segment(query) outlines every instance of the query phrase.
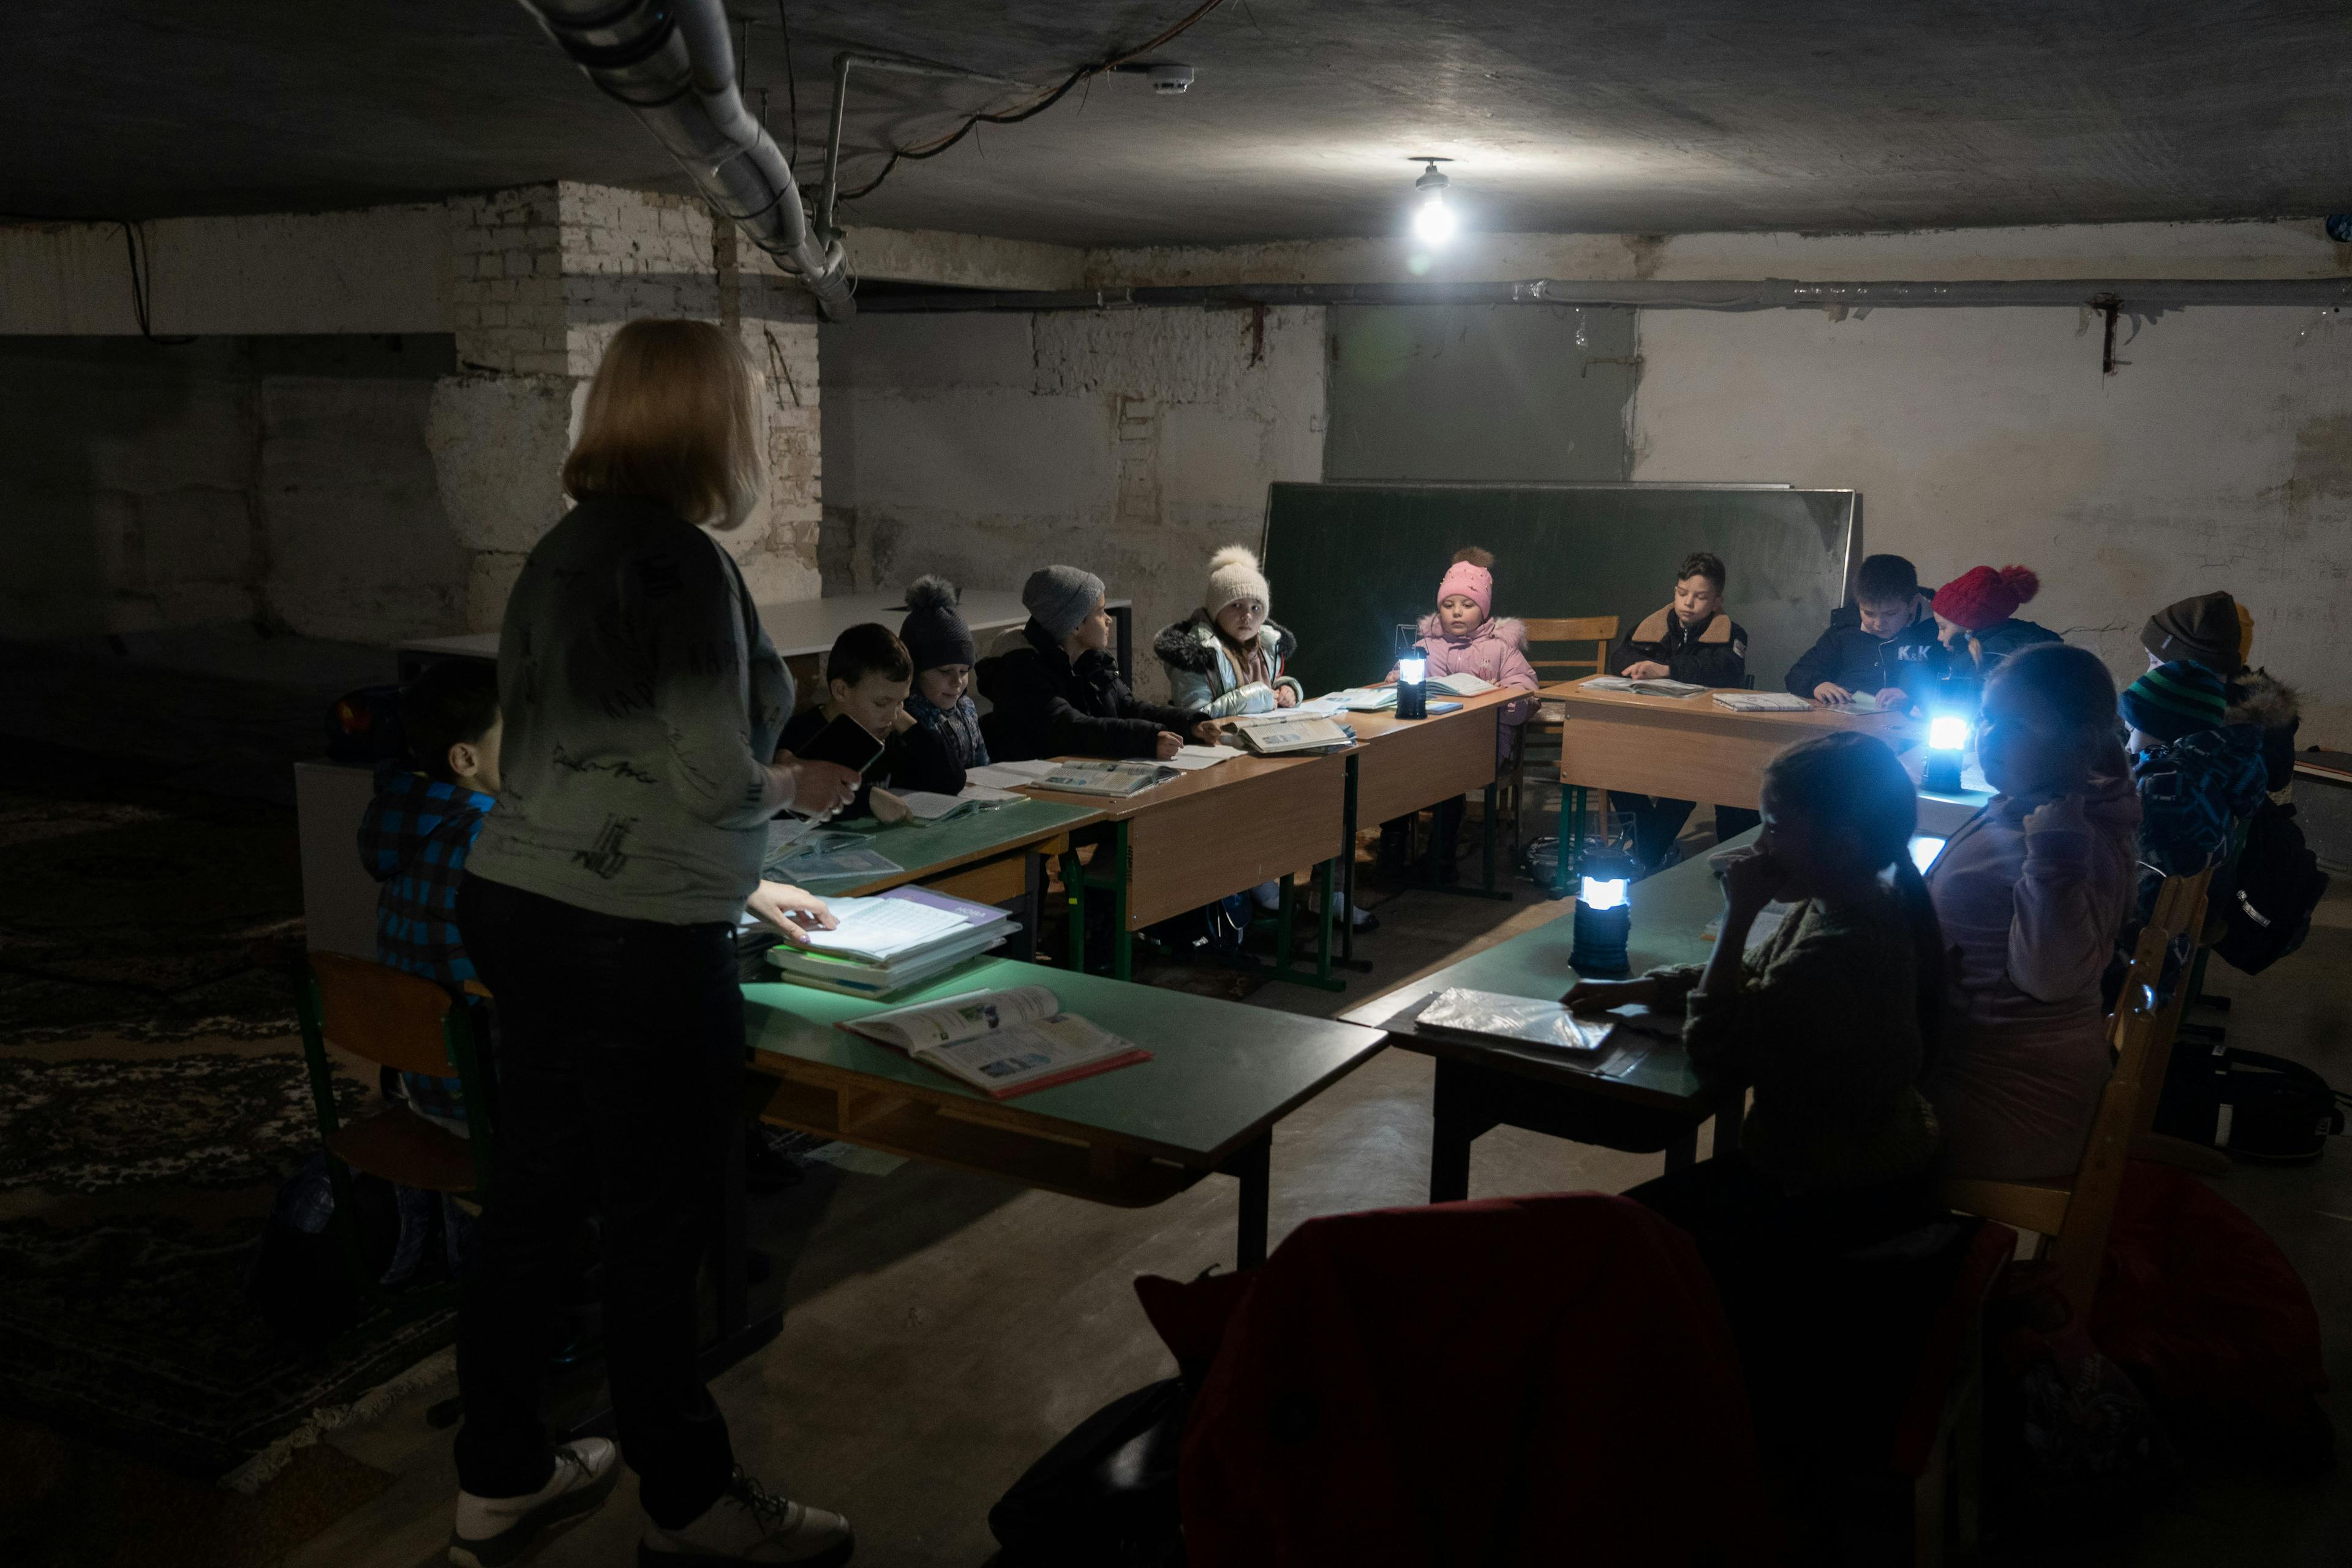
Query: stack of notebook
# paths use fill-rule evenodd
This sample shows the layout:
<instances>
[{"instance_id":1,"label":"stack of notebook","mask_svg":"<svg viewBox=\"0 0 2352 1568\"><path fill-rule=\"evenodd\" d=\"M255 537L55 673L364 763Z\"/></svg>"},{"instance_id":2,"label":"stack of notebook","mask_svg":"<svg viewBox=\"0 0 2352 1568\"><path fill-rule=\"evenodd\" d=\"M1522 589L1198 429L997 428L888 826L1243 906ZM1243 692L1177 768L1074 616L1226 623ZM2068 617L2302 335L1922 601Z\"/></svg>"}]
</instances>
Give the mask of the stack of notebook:
<instances>
[{"instance_id":1,"label":"stack of notebook","mask_svg":"<svg viewBox=\"0 0 2352 1568\"><path fill-rule=\"evenodd\" d=\"M828 905L839 922L835 930L812 931L805 945L782 942L769 951L768 961L790 982L853 995L879 998L920 984L999 945L1017 926L1005 910L909 885L873 897L830 900Z\"/></svg>"}]
</instances>

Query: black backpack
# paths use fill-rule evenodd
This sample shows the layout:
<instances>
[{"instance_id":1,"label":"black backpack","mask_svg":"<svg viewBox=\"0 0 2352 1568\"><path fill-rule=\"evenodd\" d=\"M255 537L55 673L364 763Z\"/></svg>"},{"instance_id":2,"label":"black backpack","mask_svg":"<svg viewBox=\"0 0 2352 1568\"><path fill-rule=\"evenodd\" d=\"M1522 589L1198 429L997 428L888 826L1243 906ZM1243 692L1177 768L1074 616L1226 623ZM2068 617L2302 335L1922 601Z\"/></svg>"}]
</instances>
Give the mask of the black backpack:
<instances>
[{"instance_id":1,"label":"black backpack","mask_svg":"<svg viewBox=\"0 0 2352 1568\"><path fill-rule=\"evenodd\" d=\"M2207 1055L2177 1054L2162 1092L2156 1125L2157 1131L2227 1151L2234 1158L2260 1163L2298 1163L2316 1159L2325 1150L2328 1138L2345 1131L2347 1095L2333 1089L2318 1073L2302 1064L2266 1053L2226 1047Z\"/></svg>"},{"instance_id":2,"label":"black backpack","mask_svg":"<svg viewBox=\"0 0 2352 1568\"><path fill-rule=\"evenodd\" d=\"M2236 864L2233 886L2216 889L2215 905L2226 921L2226 932L2212 951L2242 973L2253 975L2300 947L2308 933L2312 914L2330 881L2319 868L2316 857L2307 847L2292 806L2267 800L2254 812Z\"/></svg>"}]
</instances>

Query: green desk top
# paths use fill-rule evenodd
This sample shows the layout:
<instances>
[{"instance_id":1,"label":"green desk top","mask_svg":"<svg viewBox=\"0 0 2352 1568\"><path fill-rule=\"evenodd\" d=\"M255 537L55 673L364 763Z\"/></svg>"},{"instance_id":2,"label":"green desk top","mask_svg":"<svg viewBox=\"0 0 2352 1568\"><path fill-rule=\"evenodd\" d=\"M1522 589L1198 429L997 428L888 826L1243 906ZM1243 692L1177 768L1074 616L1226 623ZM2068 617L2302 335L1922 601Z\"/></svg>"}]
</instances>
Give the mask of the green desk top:
<instances>
[{"instance_id":1,"label":"green desk top","mask_svg":"<svg viewBox=\"0 0 2352 1568\"><path fill-rule=\"evenodd\" d=\"M901 872L862 879L841 878L810 879L808 889L822 895L845 897L881 891L1036 841L1095 820L1102 814L1094 808L1023 798L928 826L907 823L885 827L867 820L826 826L824 830L861 831L863 845L904 868Z\"/></svg>"},{"instance_id":2,"label":"green desk top","mask_svg":"<svg viewBox=\"0 0 2352 1568\"><path fill-rule=\"evenodd\" d=\"M1521 996L1558 998L1579 978L1568 961L1573 940L1572 903L1562 902L1558 919L1340 1014L1342 1020L1392 1029L1399 1045L1479 1060L1538 1076L1593 1080L1595 1086L1651 1102L1703 1103L1705 1097L1680 1042L1622 1030L1619 1043L1596 1060L1585 1061L1555 1053L1415 1037L1411 1015L1436 993L1456 987ZM1663 965L1704 962L1712 949L1704 928L1721 910L1721 893L1704 856L1633 884L1629 955L1633 976ZM1753 830L1730 841L1734 845L1751 841Z\"/></svg>"},{"instance_id":3,"label":"green desk top","mask_svg":"<svg viewBox=\"0 0 2352 1568\"><path fill-rule=\"evenodd\" d=\"M929 1098L957 1097L1051 1127L1056 1121L1080 1132L1101 1132L1191 1166L1213 1165L1381 1048L1386 1039L1378 1030L1006 960L983 960L885 1003L778 983L743 985L751 1048L914 1088ZM1153 1052L1152 1060L1000 1101L895 1051L833 1026L840 1021L968 991L1005 989L1043 984L1072 1012Z\"/></svg>"}]
</instances>

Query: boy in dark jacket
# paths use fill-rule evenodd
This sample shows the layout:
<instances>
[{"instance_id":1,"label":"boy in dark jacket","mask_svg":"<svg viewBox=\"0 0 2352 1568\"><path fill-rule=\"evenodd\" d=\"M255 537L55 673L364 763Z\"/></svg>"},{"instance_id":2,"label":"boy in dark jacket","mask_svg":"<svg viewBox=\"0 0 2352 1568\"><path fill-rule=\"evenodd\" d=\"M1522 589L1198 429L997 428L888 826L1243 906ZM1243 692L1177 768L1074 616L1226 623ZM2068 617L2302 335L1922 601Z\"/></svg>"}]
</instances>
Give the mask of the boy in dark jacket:
<instances>
[{"instance_id":1,"label":"boy in dark jacket","mask_svg":"<svg viewBox=\"0 0 2352 1568\"><path fill-rule=\"evenodd\" d=\"M495 666L486 661L453 658L428 668L401 696L401 714L415 770L400 762L385 762L375 776L376 794L362 818L357 843L363 865L378 884L377 961L456 991L476 976L454 916L456 894L473 843L499 788L500 718ZM467 1130L458 1079L403 1071L388 1081L418 1114L462 1136Z\"/></svg>"},{"instance_id":2,"label":"boy in dark jacket","mask_svg":"<svg viewBox=\"0 0 2352 1568\"><path fill-rule=\"evenodd\" d=\"M1944 654L1928 597L1920 592L1914 563L1897 554L1875 554L1863 561L1856 576L1853 605L1834 609L1825 633L1790 669L1785 684L1790 693L1834 706L1850 703L1856 696L1874 696L1882 707L1906 708L1924 699L1928 683L1940 672Z\"/></svg>"},{"instance_id":3,"label":"boy in dark jacket","mask_svg":"<svg viewBox=\"0 0 2352 1568\"><path fill-rule=\"evenodd\" d=\"M1709 552L1688 554L1678 570L1673 603L1643 618L1620 644L1612 665L1616 674L1636 679L1665 678L1714 688L1739 688L1745 683L1746 631L1722 611L1726 574L1722 562Z\"/></svg>"},{"instance_id":4,"label":"boy in dark jacket","mask_svg":"<svg viewBox=\"0 0 2352 1568\"><path fill-rule=\"evenodd\" d=\"M898 637L879 623L862 623L843 631L825 658L827 700L794 716L781 732L780 752L795 752L814 741L837 717L847 715L884 745L883 757L866 772L866 782L840 815L849 818L871 813L871 792L877 787L954 795L964 788L964 772L941 731L918 722L906 707L915 672L913 658Z\"/></svg>"},{"instance_id":5,"label":"boy in dark jacket","mask_svg":"<svg viewBox=\"0 0 2352 1568\"><path fill-rule=\"evenodd\" d=\"M1727 571L1717 556L1701 551L1687 555L1678 568L1673 603L1644 618L1619 646L1612 664L1616 674L1634 679L1666 678L1717 689L1744 686L1747 633L1722 610ZM1686 800L1612 791L1611 808L1633 817L1635 856L1644 873L1662 868L1696 803ZM1715 827L1718 843L1755 826L1760 818L1753 809L1717 805Z\"/></svg>"},{"instance_id":6,"label":"boy in dark jacket","mask_svg":"<svg viewBox=\"0 0 2352 1568\"><path fill-rule=\"evenodd\" d=\"M1128 759L1171 759L1186 741L1214 744L1217 726L1198 710L1140 701L1121 680L1108 646L1113 633L1100 578L1075 567L1056 564L1032 574L1021 595L1031 618L1021 629L1003 635L976 669L981 691L994 706L982 722L990 755L1001 762L1072 755Z\"/></svg>"}]
</instances>

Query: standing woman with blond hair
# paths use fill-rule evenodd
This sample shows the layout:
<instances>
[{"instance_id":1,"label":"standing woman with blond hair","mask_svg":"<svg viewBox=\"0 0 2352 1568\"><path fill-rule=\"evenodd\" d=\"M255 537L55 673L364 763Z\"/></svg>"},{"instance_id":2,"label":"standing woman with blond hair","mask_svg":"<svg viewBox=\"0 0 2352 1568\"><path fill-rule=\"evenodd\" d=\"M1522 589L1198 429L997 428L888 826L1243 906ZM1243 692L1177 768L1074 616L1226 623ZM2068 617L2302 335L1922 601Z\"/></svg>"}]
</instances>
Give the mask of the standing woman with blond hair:
<instances>
[{"instance_id":1,"label":"standing woman with blond hair","mask_svg":"<svg viewBox=\"0 0 2352 1568\"><path fill-rule=\"evenodd\" d=\"M709 531L740 526L762 484L751 372L733 343L708 322L636 321L614 335L592 385L562 484L577 505L538 542L515 584L502 623L499 661L506 786L471 853L456 914L501 1023L494 1167L460 1311L457 1353L465 1423L456 1444L460 1489L449 1556L474 1568L513 1561L550 1524L596 1507L617 1479L616 1456L638 1473L646 1522L639 1562L837 1563L852 1550L846 1521L770 1492L735 1465L725 1423L697 1371L696 1276L722 1208L728 1142L738 1137L746 1037L733 942L744 909L796 935L795 920L832 923L820 900L760 879L767 821L787 805L818 812L845 804L857 782L849 771L775 752L794 691L734 563ZM583 1220L601 1219L600 1288L607 1372L620 1439L551 1445L541 1411L550 1333Z\"/></svg>"}]
</instances>

